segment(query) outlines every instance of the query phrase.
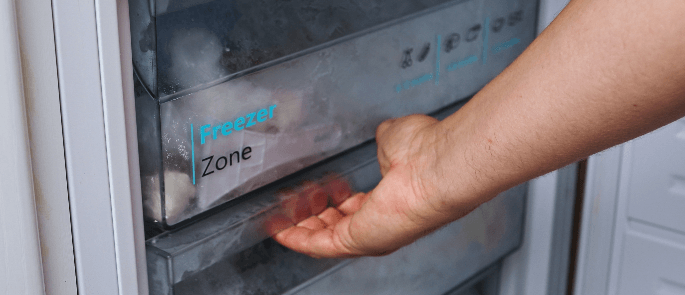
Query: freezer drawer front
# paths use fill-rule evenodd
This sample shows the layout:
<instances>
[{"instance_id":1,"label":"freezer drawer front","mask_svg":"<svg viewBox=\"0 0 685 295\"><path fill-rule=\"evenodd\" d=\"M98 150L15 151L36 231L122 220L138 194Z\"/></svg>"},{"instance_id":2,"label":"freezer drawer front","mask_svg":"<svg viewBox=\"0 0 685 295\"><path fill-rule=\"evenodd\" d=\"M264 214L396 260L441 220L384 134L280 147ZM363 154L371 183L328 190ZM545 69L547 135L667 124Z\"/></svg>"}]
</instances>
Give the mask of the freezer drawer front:
<instances>
[{"instance_id":1,"label":"freezer drawer front","mask_svg":"<svg viewBox=\"0 0 685 295\"><path fill-rule=\"evenodd\" d=\"M408 294L443 294L501 259L521 244L526 189L524 185L510 190L478 208L467 216L388 256L344 260L336 259L316 259L290 251L267 237L272 233L271 222L290 213L292 204L308 207L307 201L294 199L273 203L264 200L231 209L186 227L149 240L147 244L150 294ZM371 185L380 178L377 165L370 163L357 167L345 177L355 187Z\"/></svg>"}]
</instances>

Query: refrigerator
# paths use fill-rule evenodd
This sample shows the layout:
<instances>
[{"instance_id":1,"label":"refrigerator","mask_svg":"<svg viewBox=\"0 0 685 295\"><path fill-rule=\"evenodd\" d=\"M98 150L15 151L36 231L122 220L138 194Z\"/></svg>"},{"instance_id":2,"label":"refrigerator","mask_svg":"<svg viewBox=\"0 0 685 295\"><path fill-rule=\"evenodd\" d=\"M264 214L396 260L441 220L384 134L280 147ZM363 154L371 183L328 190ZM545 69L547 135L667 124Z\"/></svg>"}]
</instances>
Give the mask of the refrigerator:
<instances>
[{"instance_id":1,"label":"refrigerator","mask_svg":"<svg viewBox=\"0 0 685 295\"><path fill-rule=\"evenodd\" d=\"M48 294L305 294L550 294L566 288L578 169L575 164L509 190L459 220L388 256L351 259L315 259L290 251L269 238L276 232L341 201L337 192L369 192L380 179L374 139L375 127L384 120L419 112L441 119L451 114L516 58L563 6L564 2L528 0L298 1L169 0L91 1L54 0L50 3L38 1L4 1L6 54L13 57L5 71L16 95L15 109L6 109L16 141L26 144L5 154L18 160L24 174L12 174L26 198L15 198L25 210L8 210L7 219L28 228L20 241L4 245L26 245L17 256L6 258L34 262L16 273L17 281L33 279Z\"/></svg>"}]
</instances>

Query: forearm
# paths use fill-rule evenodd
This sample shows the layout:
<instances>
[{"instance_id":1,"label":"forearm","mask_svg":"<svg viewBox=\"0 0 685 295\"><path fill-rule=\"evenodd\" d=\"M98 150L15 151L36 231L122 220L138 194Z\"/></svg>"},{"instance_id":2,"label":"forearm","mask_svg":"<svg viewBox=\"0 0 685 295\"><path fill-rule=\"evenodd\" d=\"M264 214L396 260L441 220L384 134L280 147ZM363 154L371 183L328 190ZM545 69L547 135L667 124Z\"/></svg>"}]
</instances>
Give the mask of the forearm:
<instances>
[{"instance_id":1,"label":"forearm","mask_svg":"<svg viewBox=\"0 0 685 295\"><path fill-rule=\"evenodd\" d=\"M432 160L422 185L439 194L461 196L454 207L470 203L479 204L501 191L526 180L543 174L655 129L685 115L685 17L685 3L681 1L591 1L581 0L572 2L526 51L508 68L481 91L458 112L436 125L437 135L434 155L442 155Z\"/></svg>"}]
</instances>

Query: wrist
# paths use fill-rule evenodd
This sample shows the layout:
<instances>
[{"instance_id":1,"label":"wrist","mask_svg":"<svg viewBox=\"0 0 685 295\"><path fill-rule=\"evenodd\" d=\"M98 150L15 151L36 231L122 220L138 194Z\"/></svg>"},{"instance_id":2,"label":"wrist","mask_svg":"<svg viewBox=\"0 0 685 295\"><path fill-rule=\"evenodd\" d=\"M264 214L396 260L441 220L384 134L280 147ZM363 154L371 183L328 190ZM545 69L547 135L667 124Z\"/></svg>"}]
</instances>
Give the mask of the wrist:
<instances>
[{"instance_id":1,"label":"wrist","mask_svg":"<svg viewBox=\"0 0 685 295\"><path fill-rule=\"evenodd\" d=\"M495 177L487 175L484 169L483 146L479 144L478 131L473 126L469 127L469 121L465 119L455 125L455 117L449 122L442 121L425 128L419 146L420 154L414 162L413 171L413 181L420 198L424 199L432 208L446 219L453 220L462 217L483 203L488 201L499 193Z\"/></svg>"},{"instance_id":2,"label":"wrist","mask_svg":"<svg viewBox=\"0 0 685 295\"><path fill-rule=\"evenodd\" d=\"M461 217L473 209L471 205L460 203L456 189L458 181L454 176L454 171L450 168L453 161L452 152L449 147L450 143L447 132L441 121L425 127L417 135L412 146L414 150L414 155L410 161L412 186L415 196L423 203L427 205L425 210L438 214L440 223Z\"/></svg>"}]
</instances>

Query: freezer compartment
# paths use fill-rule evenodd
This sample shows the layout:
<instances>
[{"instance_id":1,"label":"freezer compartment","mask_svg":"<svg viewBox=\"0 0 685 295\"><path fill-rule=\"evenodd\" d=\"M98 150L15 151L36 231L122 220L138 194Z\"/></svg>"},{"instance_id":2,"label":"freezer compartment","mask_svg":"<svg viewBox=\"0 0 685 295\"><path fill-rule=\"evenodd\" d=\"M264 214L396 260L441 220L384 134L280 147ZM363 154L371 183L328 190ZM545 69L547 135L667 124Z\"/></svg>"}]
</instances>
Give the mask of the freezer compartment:
<instances>
[{"instance_id":1,"label":"freezer compartment","mask_svg":"<svg viewBox=\"0 0 685 295\"><path fill-rule=\"evenodd\" d=\"M274 185L255 191L237 204L206 218L147 240L147 252L149 279L151 294L418 294L442 294L496 262L520 244L526 188L521 186L506 192L475 210L470 214L423 239L388 256L347 260L315 259L291 251L279 245L269 238L274 233L323 210L322 204L334 205L343 201L350 191L367 191L373 188L381 178L375 155L375 143L367 143L358 148ZM309 190L313 187L323 188L323 195Z\"/></svg>"},{"instance_id":2,"label":"freezer compartment","mask_svg":"<svg viewBox=\"0 0 685 295\"><path fill-rule=\"evenodd\" d=\"M430 7L376 26L364 23L366 29L303 51L290 58L280 58L257 67L251 72L197 88L163 97L156 97L151 88L145 86L145 74L139 70L139 101L138 118L145 218L163 227L172 226L373 138L376 126L386 119L416 113L430 113L472 95L511 63L534 38L537 1L472 0L450 2ZM422 1L393 1L394 6L377 5L380 14L405 6L419 5ZM200 74L187 69L180 72L197 78ZM343 9L331 9L332 19L337 18ZM200 49L194 55L205 56L206 52ZM323 6L327 1L313 1Z\"/></svg>"}]
</instances>

